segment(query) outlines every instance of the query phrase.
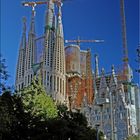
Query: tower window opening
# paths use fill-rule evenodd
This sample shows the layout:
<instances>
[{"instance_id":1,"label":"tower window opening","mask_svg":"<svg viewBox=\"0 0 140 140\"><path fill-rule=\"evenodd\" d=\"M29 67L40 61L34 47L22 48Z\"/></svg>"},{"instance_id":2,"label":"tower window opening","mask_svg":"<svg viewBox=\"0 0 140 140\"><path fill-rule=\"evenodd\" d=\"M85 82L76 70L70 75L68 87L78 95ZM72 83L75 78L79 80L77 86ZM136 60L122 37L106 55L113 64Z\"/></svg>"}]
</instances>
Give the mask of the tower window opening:
<instances>
[{"instance_id":1,"label":"tower window opening","mask_svg":"<svg viewBox=\"0 0 140 140\"><path fill-rule=\"evenodd\" d=\"M52 76L50 76L50 89L52 89Z\"/></svg>"},{"instance_id":2,"label":"tower window opening","mask_svg":"<svg viewBox=\"0 0 140 140\"><path fill-rule=\"evenodd\" d=\"M25 85L27 85L27 77L25 75Z\"/></svg>"},{"instance_id":3,"label":"tower window opening","mask_svg":"<svg viewBox=\"0 0 140 140\"><path fill-rule=\"evenodd\" d=\"M63 79L63 94L64 96L65 88L65 83Z\"/></svg>"},{"instance_id":4,"label":"tower window opening","mask_svg":"<svg viewBox=\"0 0 140 140\"><path fill-rule=\"evenodd\" d=\"M29 80L30 80L29 77L30 78L28 74L28 77L28 85L30 81Z\"/></svg>"},{"instance_id":5,"label":"tower window opening","mask_svg":"<svg viewBox=\"0 0 140 140\"><path fill-rule=\"evenodd\" d=\"M55 84L56 79L54 75L54 89L55 91L55 86L56 82Z\"/></svg>"},{"instance_id":6,"label":"tower window opening","mask_svg":"<svg viewBox=\"0 0 140 140\"><path fill-rule=\"evenodd\" d=\"M47 75L47 81L49 81L49 75Z\"/></svg>"},{"instance_id":7,"label":"tower window opening","mask_svg":"<svg viewBox=\"0 0 140 140\"><path fill-rule=\"evenodd\" d=\"M60 79L60 94L62 90L62 79Z\"/></svg>"},{"instance_id":8,"label":"tower window opening","mask_svg":"<svg viewBox=\"0 0 140 140\"><path fill-rule=\"evenodd\" d=\"M24 83L22 83L21 86L22 90L24 86Z\"/></svg>"},{"instance_id":9,"label":"tower window opening","mask_svg":"<svg viewBox=\"0 0 140 140\"><path fill-rule=\"evenodd\" d=\"M57 92L59 92L59 77L57 77Z\"/></svg>"},{"instance_id":10,"label":"tower window opening","mask_svg":"<svg viewBox=\"0 0 140 140\"><path fill-rule=\"evenodd\" d=\"M32 80L32 73L31 75L31 82Z\"/></svg>"}]
</instances>

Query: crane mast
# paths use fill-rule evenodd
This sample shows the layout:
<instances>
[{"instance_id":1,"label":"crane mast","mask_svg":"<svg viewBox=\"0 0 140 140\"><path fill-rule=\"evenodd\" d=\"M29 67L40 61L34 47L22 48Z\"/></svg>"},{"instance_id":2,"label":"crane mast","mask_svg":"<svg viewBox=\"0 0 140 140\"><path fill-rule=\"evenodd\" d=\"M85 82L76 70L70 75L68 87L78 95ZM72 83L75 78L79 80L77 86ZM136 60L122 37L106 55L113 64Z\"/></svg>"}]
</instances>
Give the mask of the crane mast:
<instances>
[{"instance_id":1,"label":"crane mast","mask_svg":"<svg viewBox=\"0 0 140 140\"><path fill-rule=\"evenodd\" d=\"M126 30L126 26L125 11L124 4L124 0L120 0L120 5L121 19L122 33L122 37L123 51L123 62L125 66L128 64L128 56L127 41Z\"/></svg>"}]
</instances>

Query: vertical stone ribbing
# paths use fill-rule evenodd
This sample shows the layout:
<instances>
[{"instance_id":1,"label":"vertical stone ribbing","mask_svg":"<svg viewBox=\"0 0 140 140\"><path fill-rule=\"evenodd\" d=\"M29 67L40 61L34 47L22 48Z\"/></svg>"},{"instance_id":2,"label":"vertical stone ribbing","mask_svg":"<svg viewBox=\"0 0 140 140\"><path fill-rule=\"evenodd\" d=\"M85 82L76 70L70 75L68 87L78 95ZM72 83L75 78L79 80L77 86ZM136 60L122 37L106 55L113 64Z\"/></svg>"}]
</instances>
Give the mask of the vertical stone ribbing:
<instances>
[{"instance_id":1,"label":"vertical stone ribbing","mask_svg":"<svg viewBox=\"0 0 140 140\"><path fill-rule=\"evenodd\" d=\"M15 87L16 85L16 90L21 90L19 89L23 88L24 84L24 70L25 56L26 42L26 19L24 16L23 21L23 29L21 41L19 51L18 59L17 63L16 76L16 80Z\"/></svg>"},{"instance_id":2,"label":"vertical stone ribbing","mask_svg":"<svg viewBox=\"0 0 140 140\"><path fill-rule=\"evenodd\" d=\"M53 97L57 100L55 101L62 102L64 103L65 99L65 91L66 87L65 70L65 59L64 44L63 27L62 22L61 5L58 5L58 11L57 24L56 35L54 51L53 61L53 83L54 83L56 84L53 84L53 94L54 92ZM54 81L56 81L56 83L55 83Z\"/></svg>"},{"instance_id":3,"label":"vertical stone ribbing","mask_svg":"<svg viewBox=\"0 0 140 140\"><path fill-rule=\"evenodd\" d=\"M47 93L48 94L53 97L56 101L60 102L64 102L65 98L65 86L66 82L65 77L65 61L64 42L63 31L61 11L61 6L57 3L58 4L58 8L57 25L56 24L56 20L54 2L53 0L49 0L47 6L48 6L46 14L45 29L45 33L44 31L45 38L43 56L43 60L42 75L43 78L42 81ZM35 31L35 24L34 20L35 16L34 14L35 12L33 8L32 13L30 28L28 35L28 43L25 47L24 61L24 67L23 72L25 72L23 82L24 80L24 85L22 86L26 86L30 85L32 79L34 74L33 72L32 65L36 63L37 56L36 51L36 45L35 40L36 36ZM17 69L17 73L19 73L19 69ZM20 63L21 59L17 62Z\"/></svg>"},{"instance_id":4,"label":"vertical stone ribbing","mask_svg":"<svg viewBox=\"0 0 140 140\"><path fill-rule=\"evenodd\" d=\"M28 35L28 43L26 47L26 51L25 64L25 72L24 81L24 85L26 86L30 85L31 82L34 74L32 69L32 65L36 63L36 56L37 58L36 49L36 45L35 40L36 36L35 31L35 12L36 11L32 10L32 14L31 18L30 29Z\"/></svg>"},{"instance_id":5,"label":"vertical stone ribbing","mask_svg":"<svg viewBox=\"0 0 140 140\"><path fill-rule=\"evenodd\" d=\"M54 50L55 34L55 28L54 23L55 25L54 17L55 19L54 10L54 4L52 0L49 0L48 4L48 8L46 13L45 30L45 45L43 57L43 63L44 61L43 68L43 83L46 89L48 95L49 93L51 97L52 95L52 70L53 56Z\"/></svg>"}]
</instances>

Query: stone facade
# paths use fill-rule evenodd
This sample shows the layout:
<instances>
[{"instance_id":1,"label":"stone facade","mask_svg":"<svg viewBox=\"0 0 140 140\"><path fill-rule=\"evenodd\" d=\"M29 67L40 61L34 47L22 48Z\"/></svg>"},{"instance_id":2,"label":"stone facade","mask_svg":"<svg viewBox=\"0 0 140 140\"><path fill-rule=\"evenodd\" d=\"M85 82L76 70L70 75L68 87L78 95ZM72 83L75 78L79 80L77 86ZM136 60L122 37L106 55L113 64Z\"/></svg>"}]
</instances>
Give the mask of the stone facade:
<instances>
[{"instance_id":1,"label":"stone facade","mask_svg":"<svg viewBox=\"0 0 140 140\"><path fill-rule=\"evenodd\" d=\"M140 87L138 85L134 85L135 89L135 94L136 92L135 97L135 103L136 109L137 123L137 127L139 135L140 135Z\"/></svg>"},{"instance_id":2,"label":"stone facade","mask_svg":"<svg viewBox=\"0 0 140 140\"><path fill-rule=\"evenodd\" d=\"M66 98L66 91L65 86L66 88L66 82L65 77L66 79L65 66L65 59L64 46L63 27L62 22L61 3L57 2L57 11L55 8L54 4L53 0L49 0L46 15L45 28L45 32L43 36L44 40L44 46L41 59L40 59L38 65L37 62L37 48L36 43L35 22L35 12L33 8L32 12L30 28L28 35L28 42L26 42L26 25L24 21L24 27L21 44L20 47L18 61L17 66L16 81L15 86L17 91L21 90L24 87L29 86L34 76L38 73L40 73L42 77L42 82L46 90L47 95L48 94L55 100L62 103L65 102ZM37 67L41 67L39 71L37 71ZM57 17L56 14L56 10L57 12ZM35 66L36 68L33 67Z\"/></svg>"},{"instance_id":3,"label":"stone facade","mask_svg":"<svg viewBox=\"0 0 140 140\"><path fill-rule=\"evenodd\" d=\"M98 86L97 88L96 82L97 84L96 80L94 85L96 92L95 97L93 101L93 103L90 107L86 102L86 97L84 98L82 111L85 115L86 116L90 126L94 127L95 128L98 124L99 128L98 129L104 132L104 133L107 137L107 139L124 140L127 136L132 135L138 134L137 127L137 121L135 101L135 94L136 94L134 85L131 83L123 83L118 81L117 76L114 71L114 68L112 68L112 74L108 75L104 75L104 70L102 70L102 75L101 73L100 79L95 79L100 81Z\"/></svg>"},{"instance_id":4,"label":"stone facade","mask_svg":"<svg viewBox=\"0 0 140 140\"><path fill-rule=\"evenodd\" d=\"M90 126L95 127L98 125L100 130L104 132L108 139L124 140L128 135L137 134L140 130L140 90L138 86L132 83L132 71L129 65L125 68L127 72L127 81L124 81L125 77L121 79L122 75L125 76L124 73L120 76L117 72L116 74L113 66L111 74L106 75L103 68L101 75L99 74L98 61L98 57L99 56L95 55L95 74L92 75L91 52L90 50L84 51L80 50L80 47L76 45L69 45L64 51L64 42L63 27L62 20L61 3L58 2L56 11L53 0L48 0L48 7L46 12L45 31L43 35L44 45L42 56L37 64L37 52L35 26L35 12L33 9L31 18L30 29L28 35L28 39L26 42L26 21L24 17L23 24L23 29L18 58L16 76L16 81L15 85L18 92L24 87L29 86L34 76L40 74L42 79L42 83L46 90L46 93L50 95L54 100L60 103L67 103L71 110L80 109L82 113L84 113L87 118L88 122ZM36 65L36 71L34 71L33 65ZM38 72L37 70L39 66L40 67Z\"/></svg>"}]
</instances>

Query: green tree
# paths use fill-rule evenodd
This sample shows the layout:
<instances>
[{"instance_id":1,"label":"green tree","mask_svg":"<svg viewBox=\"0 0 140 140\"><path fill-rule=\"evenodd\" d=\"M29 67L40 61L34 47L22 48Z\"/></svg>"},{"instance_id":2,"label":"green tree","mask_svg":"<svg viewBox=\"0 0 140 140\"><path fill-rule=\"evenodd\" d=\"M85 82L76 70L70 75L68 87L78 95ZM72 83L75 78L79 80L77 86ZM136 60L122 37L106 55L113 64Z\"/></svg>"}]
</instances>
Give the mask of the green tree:
<instances>
[{"instance_id":1,"label":"green tree","mask_svg":"<svg viewBox=\"0 0 140 140\"><path fill-rule=\"evenodd\" d=\"M29 112L35 117L39 117L44 120L46 120L50 118L56 118L58 114L57 108L52 99L52 98L47 95L42 85L41 84L41 80L35 78L32 82L31 85L26 88L24 88L21 92L21 97L24 107L25 112Z\"/></svg>"},{"instance_id":2,"label":"green tree","mask_svg":"<svg viewBox=\"0 0 140 140\"><path fill-rule=\"evenodd\" d=\"M140 140L140 136L130 136L126 139L129 140Z\"/></svg>"},{"instance_id":3,"label":"green tree","mask_svg":"<svg viewBox=\"0 0 140 140\"><path fill-rule=\"evenodd\" d=\"M58 108L58 116L55 118L43 119L39 119L43 117L41 116L35 115L35 116L31 114L31 111L24 111L25 107L20 96L14 95L12 95L8 93L4 94L3 94L2 98L3 104L1 104L0 109L3 107L3 112L2 110L3 116L2 114L0 119L2 123L3 121L2 133L0 133L2 137L3 140L25 140L29 139L34 140L40 140L44 139L51 140L66 140L69 138L72 140L95 140L96 138L96 130L91 128L87 126L87 122L85 117L79 111L75 112L68 111L67 109L68 108L63 105L59 105ZM99 133L100 140L103 140L100 135Z\"/></svg>"},{"instance_id":4,"label":"green tree","mask_svg":"<svg viewBox=\"0 0 140 140\"><path fill-rule=\"evenodd\" d=\"M72 140L95 140L96 138L96 134L97 134L96 130L89 127L88 126L87 121L84 115L79 112L78 110L75 112L68 111L67 107L63 105L58 105L58 115L59 115L57 119L48 120L47 123L47 139L50 140L54 139L55 140L67 140L68 138ZM102 140L103 135L100 131L99 136L100 140Z\"/></svg>"},{"instance_id":5,"label":"green tree","mask_svg":"<svg viewBox=\"0 0 140 140\"><path fill-rule=\"evenodd\" d=\"M3 96L0 96L0 138L5 140L6 139L12 139L12 135L11 137L12 131L14 126L16 125L17 121L15 114L15 103L14 96L10 95L12 94L10 90L8 91L3 91L5 92L1 95Z\"/></svg>"},{"instance_id":6,"label":"green tree","mask_svg":"<svg viewBox=\"0 0 140 140\"><path fill-rule=\"evenodd\" d=\"M9 95L8 93L7 96L8 94L7 98L6 96L5 98L6 94L4 94L0 97L0 134L2 138L2 135L7 134L8 134L8 133L10 130L11 117L10 112L9 104L11 104L11 101L9 97L8 97Z\"/></svg>"},{"instance_id":7,"label":"green tree","mask_svg":"<svg viewBox=\"0 0 140 140\"><path fill-rule=\"evenodd\" d=\"M23 106L20 96L12 95L10 91L5 91L0 98L0 139L5 140L25 140L29 138L34 138L35 136L39 136L39 134L42 134L45 130L46 123L41 121L39 117L33 117L29 112L25 112Z\"/></svg>"},{"instance_id":8,"label":"green tree","mask_svg":"<svg viewBox=\"0 0 140 140\"><path fill-rule=\"evenodd\" d=\"M10 88L6 86L6 82L9 76L8 72L7 71L7 66L5 65L5 61L7 61L3 58L2 57L0 53L0 94L1 94L8 88Z\"/></svg>"}]
</instances>

